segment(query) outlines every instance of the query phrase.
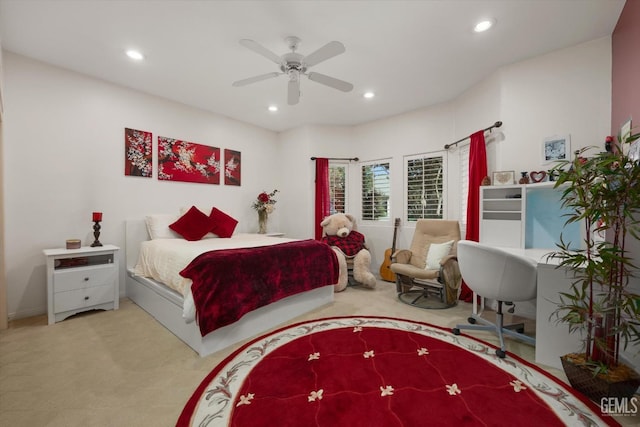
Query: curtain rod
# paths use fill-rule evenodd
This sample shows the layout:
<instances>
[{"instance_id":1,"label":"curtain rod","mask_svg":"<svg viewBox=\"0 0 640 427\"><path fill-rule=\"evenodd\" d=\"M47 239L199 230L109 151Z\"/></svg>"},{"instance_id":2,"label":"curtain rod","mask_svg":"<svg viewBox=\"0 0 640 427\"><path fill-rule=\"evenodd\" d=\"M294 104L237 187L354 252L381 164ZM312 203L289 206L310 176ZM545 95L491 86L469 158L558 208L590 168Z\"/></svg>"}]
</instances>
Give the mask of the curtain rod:
<instances>
[{"instance_id":1,"label":"curtain rod","mask_svg":"<svg viewBox=\"0 0 640 427\"><path fill-rule=\"evenodd\" d=\"M353 161L357 161L360 159L357 157L353 157L355 158L328 158L328 160L344 160ZM318 158L316 157L311 157L311 160L315 160Z\"/></svg>"},{"instance_id":2,"label":"curtain rod","mask_svg":"<svg viewBox=\"0 0 640 427\"><path fill-rule=\"evenodd\" d=\"M471 137L469 136L468 136L450 144L446 144L443 149L448 149L452 146L454 146L461 142L465 141L467 139ZM490 131L494 128L500 127L502 126L502 122L500 121L496 121L493 125L484 129L483 131Z\"/></svg>"}]
</instances>

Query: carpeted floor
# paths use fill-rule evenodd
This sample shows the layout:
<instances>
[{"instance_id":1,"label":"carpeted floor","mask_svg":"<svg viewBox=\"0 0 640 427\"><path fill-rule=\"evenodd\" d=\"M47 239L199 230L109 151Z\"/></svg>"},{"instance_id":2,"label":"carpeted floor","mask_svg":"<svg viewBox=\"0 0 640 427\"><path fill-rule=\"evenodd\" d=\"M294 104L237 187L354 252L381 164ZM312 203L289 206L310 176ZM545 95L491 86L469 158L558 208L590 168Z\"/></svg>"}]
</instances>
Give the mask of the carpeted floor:
<instances>
[{"instance_id":1,"label":"carpeted floor","mask_svg":"<svg viewBox=\"0 0 640 427\"><path fill-rule=\"evenodd\" d=\"M0 425L16 427L25 426L173 426L187 401L197 386L211 370L242 343L204 358L199 356L129 300L122 299L119 310L81 314L48 327L45 315L11 322L8 330L0 331ZM398 301L393 283L380 282L375 290L349 288L336 296L334 303L292 320L290 324L306 320L337 316L368 315L404 318L449 327L465 321L472 308L463 302L456 307L444 310L425 310L411 307ZM532 362L534 353L533 347L509 340L507 350ZM627 425L640 425L640 417L619 417L618 422ZM474 336L495 344L494 335L478 331ZM564 379L562 372L551 369L552 374Z\"/></svg>"}]
</instances>

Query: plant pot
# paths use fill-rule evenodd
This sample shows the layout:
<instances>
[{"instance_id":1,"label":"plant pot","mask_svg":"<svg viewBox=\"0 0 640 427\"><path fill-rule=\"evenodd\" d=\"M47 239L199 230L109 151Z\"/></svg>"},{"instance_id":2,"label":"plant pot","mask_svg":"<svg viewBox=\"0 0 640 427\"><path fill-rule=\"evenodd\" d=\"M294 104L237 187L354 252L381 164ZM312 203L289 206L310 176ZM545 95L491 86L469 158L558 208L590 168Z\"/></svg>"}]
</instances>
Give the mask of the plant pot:
<instances>
[{"instance_id":1,"label":"plant pot","mask_svg":"<svg viewBox=\"0 0 640 427\"><path fill-rule=\"evenodd\" d=\"M603 397L631 398L640 385L640 377L631 368L626 368L630 374L625 378L612 380L601 374L595 375L592 368L582 363L576 362L575 358L584 359L584 355L569 354L560 357L564 371L572 387L586 396L595 402L599 403Z\"/></svg>"}]
</instances>

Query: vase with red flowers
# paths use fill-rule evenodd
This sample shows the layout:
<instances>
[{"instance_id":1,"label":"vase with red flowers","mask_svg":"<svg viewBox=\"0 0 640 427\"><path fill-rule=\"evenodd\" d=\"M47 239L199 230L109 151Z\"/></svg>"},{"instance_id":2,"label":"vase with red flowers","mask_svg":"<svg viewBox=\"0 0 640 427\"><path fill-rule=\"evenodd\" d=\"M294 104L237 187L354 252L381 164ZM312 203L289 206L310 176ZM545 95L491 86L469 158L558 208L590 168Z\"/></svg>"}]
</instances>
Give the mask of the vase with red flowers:
<instances>
[{"instance_id":1,"label":"vase with red flowers","mask_svg":"<svg viewBox=\"0 0 640 427\"><path fill-rule=\"evenodd\" d=\"M251 206L258 212L258 223L259 227L258 234L266 234L267 230L267 225L268 217L275 209L275 202L276 204L275 196L278 191L276 188L272 192L268 193L265 191L261 192Z\"/></svg>"}]
</instances>

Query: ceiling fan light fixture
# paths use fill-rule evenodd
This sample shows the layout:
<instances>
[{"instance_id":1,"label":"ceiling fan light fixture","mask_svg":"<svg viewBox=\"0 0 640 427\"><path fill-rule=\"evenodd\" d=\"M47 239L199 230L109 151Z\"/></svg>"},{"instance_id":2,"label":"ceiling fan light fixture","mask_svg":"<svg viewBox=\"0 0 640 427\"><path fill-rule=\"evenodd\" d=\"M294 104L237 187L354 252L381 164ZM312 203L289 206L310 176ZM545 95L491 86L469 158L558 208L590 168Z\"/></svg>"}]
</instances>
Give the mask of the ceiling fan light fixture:
<instances>
[{"instance_id":1,"label":"ceiling fan light fixture","mask_svg":"<svg viewBox=\"0 0 640 427\"><path fill-rule=\"evenodd\" d=\"M331 41L310 54L305 56L296 52L300 41L297 37L287 37L286 41L291 51L283 55L279 56L255 41L248 39L240 39L240 44L277 64L280 71L263 74L233 82L232 86L239 87L276 77L283 74L288 77L287 94L287 101L290 106L298 104L300 97L300 77L305 76L310 80L343 92L350 92L353 88L352 84L330 76L315 72L307 72L309 68L345 52L345 48L343 44L337 41Z\"/></svg>"},{"instance_id":2,"label":"ceiling fan light fixture","mask_svg":"<svg viewBox=\"0 0 640 427\"><path fill-rule=\"evenodd\" d=\"M495 19L487 19L479 21L476 25L475 24L474 31L478 33L487 31L495 25Z\"/></svg>"},{"instance_id":3,"label":"ceiling fan light fixture","mask_svg":"<svg viewBox=\"0 0 640 427\"><path fill-rule=\"evenodd\" d=\"M299 71L295 69L291 69L287 72L289 79L290 82L295 82L299 81Z\"/></svg>"},{"instance_id":4,"label":"ceiling fan light fixture","mask_svg":"<svg viewBox=\"0 0 640 427\"><path fill-rule=\"evenodd\" d=\"M271 105L268 107L268 111L272 112L276 112L278 111L278 107L275 105Z\"/></svg>"},{"instance_id":5,"label":"ceiling fan light fixture","mask_svg":"<svg viewBox=\"0 0 640 427\"><path fill-rule=\"evenodd\" d=\"M375 93L371 91L368 91L364 93L363 96L365 99L370 99L375 97Z\"/></svg>"},{"instance_id":6,"label":"ceiling fan light fixture","mask_svg":"<svg viewBox=\"0 0 640 427\"><path fill-rule=\"evenodd\" d=\"M144 55L140 52L136 50L130 49L126 51L126 55L131 59L139 61L144 59Z\"/></svg>"}]
</instances>

